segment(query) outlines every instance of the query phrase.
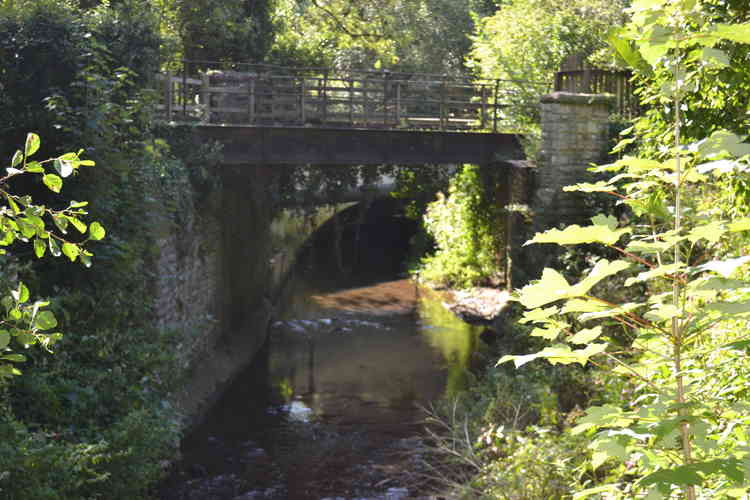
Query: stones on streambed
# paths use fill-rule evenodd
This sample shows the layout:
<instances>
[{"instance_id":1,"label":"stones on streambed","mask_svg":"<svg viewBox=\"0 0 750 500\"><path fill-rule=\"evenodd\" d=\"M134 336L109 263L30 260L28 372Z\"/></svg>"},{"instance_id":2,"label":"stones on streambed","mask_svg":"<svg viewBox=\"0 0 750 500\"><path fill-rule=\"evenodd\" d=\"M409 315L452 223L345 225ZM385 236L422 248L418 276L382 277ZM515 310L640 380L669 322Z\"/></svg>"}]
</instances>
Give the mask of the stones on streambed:
<instances>
[{"instance_id":1,"label":"stones on streambed","mask_svg":"<svg viewBox=\"0 0 750 500\"><path fill-rule=\"evenodd\" d=\"M349 333L361 328L369 328L383 330L390 330L391 328L382 323L354 318L320 318L318 319L300 319L277 321L272 324L273 329L283 330L304 335L317 334L344 334Z\"/></svg>"},{"instance_id":2,"label":"stones on streambed","mask_svg":"<svg viewBox=\"0 0 750 500\"><path fill-rule=\"evenodd\" d=\"M397 487L389 488L385 494L375 496L359 497L326 497L320 500L438 500L438 497L432 496L410 496L410 492L407 488Z\"/></svg>"}]
</instances>

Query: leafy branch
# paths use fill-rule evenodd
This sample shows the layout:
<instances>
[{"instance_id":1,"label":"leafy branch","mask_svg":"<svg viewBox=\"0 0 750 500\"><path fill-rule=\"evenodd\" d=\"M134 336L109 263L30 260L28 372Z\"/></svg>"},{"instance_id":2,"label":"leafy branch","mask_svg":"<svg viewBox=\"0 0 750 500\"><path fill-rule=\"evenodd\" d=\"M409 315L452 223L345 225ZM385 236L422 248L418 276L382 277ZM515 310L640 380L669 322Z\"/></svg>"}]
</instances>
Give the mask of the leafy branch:
<instances>
[{"instance_id":1,"label":"leafy branch","mask_svg":"<svg viewBox=\"0 0 750 500\"><path fill-rule=\"evenodd\" d=\"M59 193L63 184L63 179L76 173L81 166L93 166L94 161L80 159L81 151L42 161L30 159L40 148L40 139L36 134L28 133L23 151L17 150L6 170L6 175L0 178L0 195L5 202L0 208L0 255L9 254L7 249L18 243L32 243L37 259L43 257L48 250L55 257L65 254L72 262L78 260L85 266L89 268L93 254L84 246L89 242L100 240L106 235L101 223L93 222L87 225L81 218L89 213L85 209L87 202L71 201L65 209L57 210L34 203L31 196L13 194L6 185L13 178L24 175L40 175L45 186L55 193ZM25 362L25 356L16 352L19 347L25 349L37 343L47 350L62 336L60 332L48 333L59 324L47 301L30 301L30 292L24 283L18 283L9 293L0 299L5 314L0 317L0 379L19 374L19 370L11 363ZM78 232L77 240L67 234L70 226ZM48 173L47 168L50 164L56 173ZM56 228L59 234L49 228Z\"/></svg>"}]
</instances>

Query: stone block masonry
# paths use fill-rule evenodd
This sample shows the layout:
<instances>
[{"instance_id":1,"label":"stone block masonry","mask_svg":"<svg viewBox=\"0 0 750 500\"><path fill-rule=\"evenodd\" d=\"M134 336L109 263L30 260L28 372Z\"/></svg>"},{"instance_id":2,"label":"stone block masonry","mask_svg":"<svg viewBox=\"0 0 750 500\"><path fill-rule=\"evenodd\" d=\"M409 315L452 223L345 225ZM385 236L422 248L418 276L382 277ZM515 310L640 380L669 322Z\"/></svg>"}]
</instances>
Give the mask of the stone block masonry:
<instances>
[{"instance_id":1,"label":"stone block masonry","mask_svg":"<svg viewBox=\"0 0 750 500\"><path fill-rule=\"evenodd\" d=\"M600 163L607 153L609 114L615 97L605 94L575 94L564 92L555 92L541 98L541 113L542 147L537 159L536 190L531 206L536 216L538 231L563 224L581 223L588 215L582 193L566 193L561 190L565 186L586 181L589 176L587 169L591 163Z\"/></svg>"}]
</instances>

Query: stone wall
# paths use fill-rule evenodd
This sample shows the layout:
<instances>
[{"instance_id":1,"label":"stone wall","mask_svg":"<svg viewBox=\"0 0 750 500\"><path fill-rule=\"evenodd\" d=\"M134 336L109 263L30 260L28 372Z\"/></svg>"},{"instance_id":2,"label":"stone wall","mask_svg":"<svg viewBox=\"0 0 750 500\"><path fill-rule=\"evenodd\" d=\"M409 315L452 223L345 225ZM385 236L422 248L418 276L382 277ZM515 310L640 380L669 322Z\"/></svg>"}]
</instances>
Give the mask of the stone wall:
<instances>
[{"instance_id":1,"label":"stone wall","mask_svg":"<svg viewBox=\"0 0 750 500\"><path fill-rule=\"evenodd\" d=\"M208 197L188 192L174 193L182 199L159 200L152 209L154 233L153 282L156 323L159 327L178 331L180 340L176 348L179 361L186 372L186 381L173 400L184 414L186 427L196 423L222 393L222 388L251 361L265 343L269 324L284 296L283 289L297 253L308 236L339 210L352 204L322 208L306 218L285 210L277 210L273 201L277 169L263 166L221 166L217 174L221 180ZM182 208L170 211L164 207L177 205Z\"/></svg>"},{"instance_id":2,"label":"stone wall","mask_svg":"<svg viewBox=\"0 0 750 500\"><path fill-rule=\"evenodd\" d=\"M580 223L587 215L585 200L580 193L567 193L562 191L562 187L584 181L590 176L586 170L591 163L600 163L606 154L608 137L608 121L613 97L608 95L588 94L575 94L563 92L555 92L541 98L542 147L537 159L536 188L532 206L537 221L536 228L543 229L562 224Z\"/></svg>"},{"instance_id":3,"label":"stone wall","mask_svg":"<svg viewBox=\"0 0 750 500\"><path fill-rule=\"evenodd\" d=\"M271 258L272 249L271 224L274 215L272 201L273 173L261 166L220 167L221 181L208 198L194 202L192 193L178 193L185 198L175 202L183 208L170 215L165 209L155 216L155 248L153 277L156 321L161 328L170 328L179 332L180 342L176 347L179 361L186 372L186 379L180 391L174 395L174 402L184 414L186 427L198 421L221 392L221 388L249 362L265 343L269 323L274 311L274 298L278 293L281 280L275 278Z\"/></svg>"}]
</instances>

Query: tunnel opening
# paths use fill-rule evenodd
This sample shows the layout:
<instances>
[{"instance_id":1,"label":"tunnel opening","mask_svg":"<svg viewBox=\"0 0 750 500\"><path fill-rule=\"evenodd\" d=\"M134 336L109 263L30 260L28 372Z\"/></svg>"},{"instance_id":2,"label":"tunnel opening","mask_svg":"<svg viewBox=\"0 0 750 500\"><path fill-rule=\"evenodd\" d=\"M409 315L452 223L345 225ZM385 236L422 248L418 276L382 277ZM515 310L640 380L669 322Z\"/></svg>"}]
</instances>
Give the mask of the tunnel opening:
<instances>
[{"instance_id":1,"label":"tunnel opening","mask_svg":"<svg viewBox=\"0 0 750 500\"><path fill-rule=\"evenodd\" d=\"M385 197L357 204L340 212L327 221L309 238L300 255L294 273L307 277L322 289L340 287L343 279L348 286L364 286L405 276L407 271L406 264L412 241L418 230L418 222L404 215L405 201L389 197Z\"/></svg>"}]
</instances>

